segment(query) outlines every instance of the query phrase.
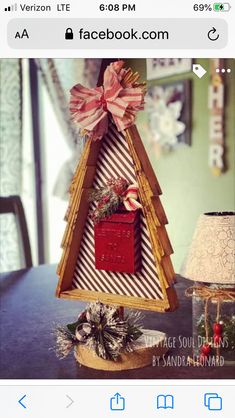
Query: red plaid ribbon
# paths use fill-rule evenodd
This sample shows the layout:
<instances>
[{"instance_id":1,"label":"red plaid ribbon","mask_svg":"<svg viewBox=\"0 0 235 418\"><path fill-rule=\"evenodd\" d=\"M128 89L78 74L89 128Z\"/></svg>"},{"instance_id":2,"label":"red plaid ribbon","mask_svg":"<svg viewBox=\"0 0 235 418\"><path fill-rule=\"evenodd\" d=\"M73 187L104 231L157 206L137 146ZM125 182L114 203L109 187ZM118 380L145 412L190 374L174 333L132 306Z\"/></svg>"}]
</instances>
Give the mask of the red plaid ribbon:
<instances>
[{"instance_id":1,"label":"red plaid ribbon","mask_svg":"<svg viewBox=\"0 0 235 418\"><path fill-rule=\"evenodd\" d=\"M130 83L126 85L123 80L127 70L123 69L124 61L117 61L109 65L105 70L103 86L92 89L87 88L79 84L75 85L71 90L70 111L72 115L72 119L80 125L80 127L86 130L92 140L99 140L107 133L110 113L118 131L122 131L134 124L137 112L143 108L143 88Z\"/></svg>"}]
</instances>

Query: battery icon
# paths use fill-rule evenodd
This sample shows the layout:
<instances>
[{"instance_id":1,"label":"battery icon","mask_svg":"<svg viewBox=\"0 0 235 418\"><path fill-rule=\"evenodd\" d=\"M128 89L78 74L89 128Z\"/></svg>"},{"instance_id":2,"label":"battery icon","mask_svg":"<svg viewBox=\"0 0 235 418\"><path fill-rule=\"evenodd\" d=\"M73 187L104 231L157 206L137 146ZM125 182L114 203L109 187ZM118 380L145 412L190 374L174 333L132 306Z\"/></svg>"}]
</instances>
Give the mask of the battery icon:
<instances>
[{"instance_id":1,"label":"battery icon","mask_svg":"<svg viewBox=\"0 0 235 418\"><path fill-rule=\"evenodd\" d=\"M214 3L213 6L213 10L217 12L227 12L231 9L231 5L228 3Z\"/></svg>"}]
</instances>

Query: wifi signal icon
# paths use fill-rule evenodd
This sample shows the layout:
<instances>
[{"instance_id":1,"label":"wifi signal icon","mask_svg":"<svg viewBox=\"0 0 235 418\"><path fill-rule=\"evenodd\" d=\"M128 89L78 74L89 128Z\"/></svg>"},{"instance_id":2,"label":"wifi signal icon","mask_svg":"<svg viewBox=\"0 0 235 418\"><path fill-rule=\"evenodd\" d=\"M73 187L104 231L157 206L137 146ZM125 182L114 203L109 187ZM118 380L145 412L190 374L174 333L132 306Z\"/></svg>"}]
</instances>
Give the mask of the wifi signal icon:
<instances>
[{"instance_id":1,"label":"wifi signal icon","mask_svg":"<svg viewBox=\"0 0 235 418\"><path fill-rule=\"evenodd\" d=\"M14 5L9 6L4 9L5 11L6 12L17 11L17 4L12 4Z\"/></svg>"}]
</instances>

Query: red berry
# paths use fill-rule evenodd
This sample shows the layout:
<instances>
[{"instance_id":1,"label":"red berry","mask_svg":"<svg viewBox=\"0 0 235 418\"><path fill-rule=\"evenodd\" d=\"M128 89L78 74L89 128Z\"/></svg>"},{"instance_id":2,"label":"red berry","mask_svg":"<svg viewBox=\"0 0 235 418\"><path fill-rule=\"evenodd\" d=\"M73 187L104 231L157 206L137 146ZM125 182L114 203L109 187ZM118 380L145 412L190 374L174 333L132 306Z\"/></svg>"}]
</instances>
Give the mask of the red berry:
<instances>
[{"instance_id":1,"label":"red berry","mask_svg":"<svg viewBox=\"0 0 235 418\"><path fill-rule=\"evenodd\" d=\"M104 196L102 199L103 203L105 204L109 202L110 200L110 196Z\"/></svg>"},{"instance_id":2,"label":"red berry","mask_svg":"<svg viewBox=\"0 0 235 418\"><path fill-rule=\"evenodd\" d=\"M213 336L213 340L215 345L218 346L219 346L222 341L222 336L218 334L217 334Z\"/></svg>"},{"instance_id":3,"label":"red berry","mask_svg":"<svg viewBox=\"0 0 235 418\"><path fill-rule=\"evenodd\" d=\"M81 319L82 320L86 319L86 311L82 311L79 315L78 317L79 321Z\"/></svg>"},{"instance_id":4,"label":"red berry","mask_svg":"<svg viewBox=\"0 0 235 418\"><path fill-rule=\"evenodd\" d=\"M202 355L203 354L207 356L210 354L211 350L211 348L209 344L203 344L201 348Z\"/></svg>"},{"instance_id":5,"label":"red berry","mask_svg":"<svg viewBox=\"0 0 235 418\"><path fill-rule=\"evenodd\" d=\"M215 323L213 326L213 330L216 335L221 335L222 333L222 329L223 331L222 325L219 323Z\"/></svg>"}]
</instances>

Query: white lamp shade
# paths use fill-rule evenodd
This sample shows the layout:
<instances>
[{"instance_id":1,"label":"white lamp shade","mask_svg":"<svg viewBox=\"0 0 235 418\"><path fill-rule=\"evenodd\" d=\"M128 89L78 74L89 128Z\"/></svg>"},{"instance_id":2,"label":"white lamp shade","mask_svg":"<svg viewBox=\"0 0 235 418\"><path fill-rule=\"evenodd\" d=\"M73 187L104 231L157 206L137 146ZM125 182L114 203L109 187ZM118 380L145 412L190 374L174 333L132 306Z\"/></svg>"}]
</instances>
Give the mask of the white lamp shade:
<instances>
[{"instance_id":1,"label":"white lamp shade","mask_svg":"<svg viewBox=\"0 0 235 418\"><path fill-rule=\"evenodd\" d=\"M188 255L181 272L182 275L187 278L195 281L202 282L228 284L235 284L235 212L214 212L200 215L196 228L190 249Z\"/></svg>"}]
</instances>

